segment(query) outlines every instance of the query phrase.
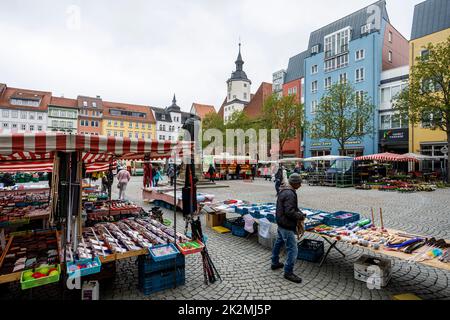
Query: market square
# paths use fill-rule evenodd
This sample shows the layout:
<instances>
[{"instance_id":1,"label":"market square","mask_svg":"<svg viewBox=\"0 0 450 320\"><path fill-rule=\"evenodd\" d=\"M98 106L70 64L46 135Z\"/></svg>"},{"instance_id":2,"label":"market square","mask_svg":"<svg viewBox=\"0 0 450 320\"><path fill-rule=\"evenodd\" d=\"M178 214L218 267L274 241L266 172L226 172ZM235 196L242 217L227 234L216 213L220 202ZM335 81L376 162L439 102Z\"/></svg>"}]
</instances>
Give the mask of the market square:
<instances>
[{"instance_id":1,"label":"market square","mask_svg":"<svg viewBox=\"0 0 450 320\"><path fill-rule=\"evenodd\" d=\"M406 0L402 5L392 0L304 1L286 0L292 11L267 1L243 0L233 5L228 3L142 2L127 9L104 1L74 4L66 1L23 7L7 2L0 14L0 27L7 42L16 44L0 51L0 285L0 301L170 301L176 303L178 314L205 317L243 315L256 317L271 315L275 302L355 300L373 301L404 300L449 300L450 254L450 44L450 2L446 0ZM41 24L27 17L50 10L57 14ZM22 44L32 43L41 54L30 58ZM299 22L298 12L311 12ZM18 72L27 65L28 74Z\"/></svg>"}]
</instances>

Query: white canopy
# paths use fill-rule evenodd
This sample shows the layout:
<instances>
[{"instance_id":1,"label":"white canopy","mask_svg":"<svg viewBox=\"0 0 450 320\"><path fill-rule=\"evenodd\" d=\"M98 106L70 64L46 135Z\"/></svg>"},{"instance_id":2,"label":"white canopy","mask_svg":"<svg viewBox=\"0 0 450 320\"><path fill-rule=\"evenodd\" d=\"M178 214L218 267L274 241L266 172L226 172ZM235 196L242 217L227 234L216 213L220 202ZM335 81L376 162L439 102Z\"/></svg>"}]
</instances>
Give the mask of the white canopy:
<instances>
[{"instance_id":1,"label":"white canopy","mask_svg":"<svg viewBox=\"0 0 450 320\"><path fill-rule=\"evenodd\" d=\"M412 153L408 153L403 155L404 156L410 157L420 161L431 160L440 160L441 158L437 156L429 156L420 154Z\"/></svg>"},{"instance_id":2,"label":"white canopy","mask_svg":"<svg viewBox=\"0 0 450 320\"><path fill-rule=\"evenodd\" d=\"M303 158L283 158L285 159L281 159L277 162L281 163L292 162L300 162L304 160Z\"/></svg>"},{"instance_id":3,"label":"white canopy","mask_svg":"<svg viewBox=\"0 0 450 320\"><path fill-rule=\"evenodd\" d=\"M350 160L352 161L355 160L351 157L341 156L330 155L325 156L314 157L303 159L304 162L324 161L328 161L343 160Z\"/></svg>"}]
</instances>

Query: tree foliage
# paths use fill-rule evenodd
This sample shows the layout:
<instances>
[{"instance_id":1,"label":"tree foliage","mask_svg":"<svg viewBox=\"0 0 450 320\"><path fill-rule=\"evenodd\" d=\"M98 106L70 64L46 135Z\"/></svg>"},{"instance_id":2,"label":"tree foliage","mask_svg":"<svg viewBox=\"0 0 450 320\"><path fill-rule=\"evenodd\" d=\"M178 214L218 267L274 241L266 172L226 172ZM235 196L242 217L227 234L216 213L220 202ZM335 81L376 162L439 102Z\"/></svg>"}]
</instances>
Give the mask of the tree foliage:
<instances>
[{"instance_id":1,"label":"tree foliage","mask_svg":"<svg viewBox=\"0 0 450 320\"><path fill-rule=\"evenodd\" d=\"M323 139L336 140L340 146L340 153L343 154L346 142L353 138L360 138L368 134L373 134L373 125L374 107L366 93L358 94L350 83L335 83L322 98L315 111L314 117L310 129L312 139Z\"/></svg>"},{"instance_id":2,"label":"tree foliage","mask_svg":"<svg viewBox=\"0 0 450 320\"><path fill-rule=\"evenodd\" d=\"M416 58L415 65L410 69L409 86L398 95L394 103L394 108L400 111L404 116L408 116L411 124L415 125L422 122L427 122L432 130L439 129L447 133L447 144L450 148L450 36L445 41L435 44L428 44L423 51L425 54ZM450 160L447 167L448 181L450 181Z\"/></svg>"},{"instance_id":3,"label":"tree foliage","mask_svg":"<svg viewBox=\"0 0 450 320\"><path fill-rule=\"evenodd\" d=\"M296 98L294 95L284 96L280 98L275 94L272 94L264 103L263 110L263 114L258 122L260 126L266 129L278 129L279 133L280 149L282 150L286 142L297 137L302 132L304 125L304 109L301 103L296 102Z\"/></svg>"}]
</instances>

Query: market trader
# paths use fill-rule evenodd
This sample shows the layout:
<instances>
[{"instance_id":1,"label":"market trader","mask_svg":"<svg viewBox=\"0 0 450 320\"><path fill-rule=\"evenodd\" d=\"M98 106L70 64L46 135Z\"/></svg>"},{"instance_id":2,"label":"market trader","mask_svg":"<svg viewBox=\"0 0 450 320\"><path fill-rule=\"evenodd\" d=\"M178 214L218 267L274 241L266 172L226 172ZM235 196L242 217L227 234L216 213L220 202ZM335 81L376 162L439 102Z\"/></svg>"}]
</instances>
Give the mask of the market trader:
<instances>
[{"instance_id":1,"label":"market trader","mask_svg":"<svg viewBox=\"0 0 450 320\"><path fill-rule=\"evenodd\" d=\"M297 229L298 223L304 219L303 213L299 210L298 205L297 191L301 186L302 180L299 174L294 173L290 176L287 184L282 186L277 200L276 213L276 219L278 227L278 232L276 241L272 253L272 264L271 269L274 270L280 269L284 267L284 278L295 283L301 283L302 279L293 273L294 265L297 259L298 254L297 239ZM287 257L285 264L279 262L279 255L283 245L286 245Z\"/></svg>"}]
</instances>

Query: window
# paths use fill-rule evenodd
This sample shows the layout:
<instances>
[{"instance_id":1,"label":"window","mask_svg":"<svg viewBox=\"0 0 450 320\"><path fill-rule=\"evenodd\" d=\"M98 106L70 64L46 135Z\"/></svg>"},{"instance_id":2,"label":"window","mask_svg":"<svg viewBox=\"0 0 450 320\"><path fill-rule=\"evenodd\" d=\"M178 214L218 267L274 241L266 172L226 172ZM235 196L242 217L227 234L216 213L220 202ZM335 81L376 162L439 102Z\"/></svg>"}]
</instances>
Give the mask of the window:
<instances>
[{"instance_id":1,"label":"window","mask_svg":"<svg viewBox=\"0 0 450 320\"><path fill-rule=\"evenodd\" d=\"M356 61L363 60L365 57L365 50L363 49L359 49L361 50L356 51L355 55L355 59Z\"/></svg>"},{"instance_id":2,"label":"window","mask_svg":"<svg viewBox=\"0 0 450 320\"><path fill-rule=\"evenodd\" d=\"M26 125L25 124L21 124L21 130L24 131L26 130Z\"/></svg>"},{"instance_id":3,"label":"window","mask_svg":"<svg viewBox=\"0 0 450 320\"><path fill-rule=\"evenodd\" d=\"M318 103L317 100L313 100L311 104L311 113L314 113L312 114L316 113L318 107Z\"/></svg>"},{"instance_id":4,"label":"window","mask_svg":"<svg viewBox=\"0 0 450 320\"><path fill-rule=\"evenodd\" d=\"M27 119L27 113L25 112L21 112L20 115L21 115L21 119Z\"/></svg>"},{"instance_id":5,"label":"window","mask_svg":"<svg viewBox=\"0 0 450 320\"><path fill-rule=\"evenodd\" d=\"M386 88L382 88L381 91L381 103L384 104L389 103L390 101L390 87Z\"/></svg>"},{"instance_id":6,"label":"window","mask_svg":"<svg viewBox=\"0 0 450 320\"><path fill-rule=\"evenodd\" d=\"M348 65L348 59L349 55L347 54L340 56L337 59L336 57L337 62L336 63L336 67L337 69L345 67Z\"/></svg>"},{"instance_id":7,"label":"window","mask_svg":"<svg viewBox=\"0 0 450 320\"><path fill-rule=\"evenodd\" d=\"M429 58L429 50L425 49L426 50L422 50L421 53L421 59L425 61L427 61Z\"/></svg>"},{"instance_id":8,"label":"window","mask_svg":"<svg viewBox=\"0 0 450 320\"><path fill-rule=\"evenodd\" d=\"M94 127L95 127L95 121L91 121L91 126Z\"/></svg>"},{"instance_id":9,"label":"window","mask_svg":"<svg viewBox=\"0 0 450 320\"><path fill-rule=\"evenodd\" d=\"M66 122L64 121L59 121L59 127L64 128L66 127Z\"/></svg>"},{"instance_id":10,"label":"window","mask_svg":"<svg viewBox=\"0 0 450 320\"><path fill-rule=\"evenodd\" d=\"M43 114L42 113L39 113L37 114L38 120L43 120Z\"/></svg>"},{"instance_id":11,"label":"window","mask_svg":"<svg viewBox=\"0 0 450 320\"><path fill-rule=\"evenodd\" d=\"M37 128L38 131L42 131L42 129L43 129L41 125L40 124Z\"/></svg>"},{"instance_id":12,"label":"window","mask_svg":"<svg viewBox=\"0 0 450 320\"><path fill-rule=\"evenodd\" d=\"M107 136L111 136L111 131L108 130L107 132Z\"/></svg>"},{"instance_id":13,"label":"window","mask_svg":"<svg viewBox=\"0 0 450 320\"><path fill-rule=\"evenodd\" d=\"M401 90L401 86L399 85L397 86L395 86L391 87L391 97L390 102L395 99L396 99L396 97L400 94Z\"/></svg>"},{"instance_id":14,"label":"window","mask_svg":"<svg viewBox=\"0 0 450 320\"><path fill-rule=\"evenodd\" d=\"M88 102L87 101L83 101L83 106L86 107L88 106Z\"/></svg>"},{"instance_id":15,"label":"window","mask_svg":"<svg viewBox=\"0 0 450 320\"><path fill-rule=\"evenodd\" d=\"M397 112L396 114L392 115L391 120L391 127L392 129L396 129L401 128L401 121L400 116Z\"/></svg>"},{"instance_id":16,"label":"window","mask_svg":"<svg viewBox=\"0 0 450 320\"><path fill-rule=\"evenodd\" d=\"M311 91L312 93L316 93L318 90L318 83L317 81L313 81L311 85Z\"/></svg>"},{"instance_id":17,"label":"window","mask_svg":"<svg viewBox=\"0 0 450 320\"><path fill-rule=\"evenodd\" d=\"M97 106L96 102L92 102L92 105L95 109Z\"/></svg>"},{"instance_id":18,"label":"window","mask_svg":"<svg viewBox=\"0 0 450 320\"><path fill-rule=\"evenodd\" d=\"M243 95L245 100L246 98L247 100L247 93L244 93Z\"/></svg>"},{"instance_id":19,"label":"window","mask_svg":"<svg viewBox=\"0 0 450 320\"><path fill-rule=\"evenodd\" d=\"M114 137L117 137L117 131L114 131Z\"/></svg>"},{"instance_id":20,"label":"window","mask_svg":"<svg viewBox=\"0 0 450 320\"><path fill-rule=\"evenodd\" d=\"M314 54L320 53L319 52L319 45L314 45L311 49L311 53Z\"/></svg>"},{"instance_id":21,"label":"window","mask_svg":"<svg viewBox=\"0 0 450 320\"><path fill-rule=\"evenodd\" d=\"M151 134L149 132L147 135L148 140L149 139L151 139Z\"/></svg>"},{"instance_id":22,"label":"window","mask_svg":"<svg viewBox=\"0 0 450 320\"><path fill-rule=\"evenodd\" d=\"M344 74L340 74L340 83L342 84L347 83L347 73L342 73Z\"/></svg>"},{"instance_id":23,"label":"window","mask_svg":"<svg viewBox=\"0 0 450 320\"><path fill-rule=\"evenodd\" d=\"M142 133L141 135L142 139L145 139L145 133Z\"/></svg>"},{"instance_id":24,"label":"window","mask_svg":"<svg viewBox=\"0 0 450 320\"><path fill-rule=\"evenodd\" d=\"M138 139L139 137L139 133L137 132L135 132L135 138Z\"/></svg>"},{"instance_id":25,"label":"window","mask_svg":"<svg viewBox=\"0 0 450 320\"><path fill-rule=\"evenodd\" d=\"M54 128L58 127L58 121L56 120L52 120L52 127Z\"/></svg>"},{"instance_id":26,"label":"window","mask_svg":"<svg viewBox=\"0 0 450 320\"><path fill-rule=\"evenodd\" d=\"M391 44L393 40L393 35L391 31L389 31L388 36L388 40Z\"/></svg>"},{"instance_id":27,"label":"window","mask_svg":"<svg viewBox=\"0 0 450 320\"><path fill-rule=\"evenodd\" d=\"M132 138L132 132L129 132L128 137L131 138Z\"/></svg>"},{"instance_id":28,"label":"window","mask_svg":"<svg viewBox=\"0 0 450 320\"><path fill-rule=\"evenodd\" d=\"M9 123L3 123L3 127L4 129L8 129L9 127Z\"/></svg>"},{"instance_id":29,"label":"window","mask_svg":"<svg viewBox=\"0 0 450 320\"><path fill-rule=\"evenodd\" d=\"M67 112L66 111L62 111L61 109L60 113L60 117L65 117L69 115L65 113Z\"/></svg>"},{"instance_id":30,"label":"window","mask_svg":"<svg viewBox=\"0 0 450 320\"><path fill-rule=\"evenodd\" d=\"M244 85L245 89L247 86L247 84L245 82Z\"/></svg>"},{"instance_id":31,"label":"window","mask_svg":"<svg viewBox=\"0 0 450 320\"><path fill-rule=\"evenodd\" d=\"M356 100L357 101L355 101L357 105L364 101L365 92L363 91L356 91L356 97L355 95Z\"/></svg>"},{"instance_id":32,"label":"window","mask_svg":"<svg viewBox=\"0 0 450 320\"><path fill-rule=\"evenodd\" d=\"M356 82L360 82L364 81L364 68L361 68L356 70L356 74L355 79L356 77Z\"/></svg>"},{"instance_id":33,"label":"window","mask_svg":"<svg viewBox=\"0 0 450 320\"><path fill-rule=\"evenodd\" d=\"M9 110L3 110L2 113L2 117L7 118L9 117Z\"/></svg>"},{"instance_id":34,"label":"window","mask_svg":"<svg viewBox=\"0 0 450 320\"><path fill-rule=\"evenodd\" d=\"M325 90L329 90L331 87L332 83L332 79L331 77L327 77L326 79L325 77L324 84Z\"/></svg>"},{"instance_id":35,"label":"window","mask_svg":"<svg viewBox=\"0 0 450 320\"><path fill-rule=\"evenodd\" d=\"M138 129L139 127L139 123L135 123L135 128Z\"/></svg>"},{"instance_id":36,"label":"window","mask_svg":"<svg viewBox=\"0 0 450 320\"><path fill-rule=\"evenodd\" d=\"M329 35L324 38L325 48L324 47L325 55L325 59L331 58L331 57L342 54L348 51L348 44L350 40L350 35L351 31L350 26L346 28Z\"/></svg>"},{"instance_id":37,"label":"window","mask_svg":"<svg viewBox=\"0 0 450 320\"><path fill-rule=\"evenodd\" d=\"M31 125L29 125L30 131L34 131L34 125L29 124Z\"/></svg>"},{"instance_id":38,"label":"window","mask_svg":"<svg viewBox=\"0 0 450 320\"><path fill-rule=\"evenodd\" d=\"M123 137L123 131L120 131L120 137Z\"/></svg>"},{"instance_id":39,"label":"window","mask_svg":"<svg viewBox=\"0 0 450 320\"><path fill-rule=\"evenodd\" d=\"M29 114L29 118L30 120L34 120L35 119L35 115L34 112L30 112Z\"/></svg>"},{"instance_id":40,"label":"window","mask_svg":"<svg viewBox=\"0 0 450 320\"><path fill-rule=\"evenodd\" d=\"M371 24L369 23L364 25L361 28L361 34L366 34L370 33L371 28Z\"/></svg>"},{"instance_id":41,"label":"window","mask_svg":"<svg viewBox=\"0 0 450 320\"><path fill-rule=\"evenodd\" d=\"M17 129L17 124L15 123L12 124L12 129Z\"/></svg>"},{"instance_id":42,"label":"window","mask_svg":"<svg viewBox=\"0 0 450 320\"><path fill-rule=\"evenodd\" d=\"M318 72L318 65L313 65L311 69L311 74L317 74Z\"/></svg>"},{"instance_id":43,"label":"window","mask_svg":"<svg viewBox=\"0 0 450 320\"><path fill-rule=\"evenodd\" d=\"M114 127L118 127L118 122L116 121L114 121Z\"/></svg>"},{"instance_id":44,"label":"window","mask_svg":"<svg viewBox=\"0 0 450 320\"><path fill-rule=\"evenodd\" d=\"M392 51L389 51L388 56L388 60L391 64L392 62L392 57L393 59L392 55L393 55Z\"/></svg>"},{"instance_id":45,"label":"window","mask_svg":"<svg viewBox=\"0 0 450 320\"><path fill-rule=\"evenodd\" d=\"M18 111L14 110L12 111L11 112L11 117L14 118L18 118Z\"/></svg>"},{"instance_id":46,"label":"window","mask_svg":"<svg viewBox=\"0 0 450 320\"><path fill-rule=\"evenodd\" d=\"M10 102L12 105L27 106L39 107L40 101L38 100L32 100L22 99L12 98L10 101Z\"/></svg>"},{"instance_id":47,"label":"window","mask_svg":"<svg viewBox=\"0 0 450 320\"><path fill-rule=\"evenodd\" d=\"M120 127L123 128L124 126L124 122L122 121L120 121Z\"/></svg>"}]
</instances>

